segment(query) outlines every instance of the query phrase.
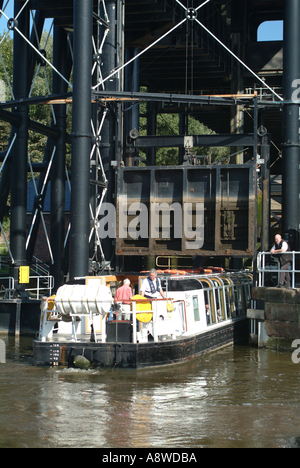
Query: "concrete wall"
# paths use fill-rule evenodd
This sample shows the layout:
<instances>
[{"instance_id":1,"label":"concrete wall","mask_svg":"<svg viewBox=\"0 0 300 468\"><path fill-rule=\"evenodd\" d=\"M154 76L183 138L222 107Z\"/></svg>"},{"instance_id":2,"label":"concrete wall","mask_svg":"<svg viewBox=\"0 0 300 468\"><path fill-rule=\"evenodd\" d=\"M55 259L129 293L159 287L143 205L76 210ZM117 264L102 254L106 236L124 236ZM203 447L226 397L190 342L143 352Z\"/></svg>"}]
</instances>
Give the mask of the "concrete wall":
<instances>
[{"instance_id":1,"label":"concrete wall","mask_svg":"<svg viewBox=\"0 0 300 468\"><path fill-rule=\"evenodd\" d=\"M10 335L31 336L35 337L39 329L41 309L41 301L35 300L14 299L10 300L0 300L0 333L4 333Z\"/></svg>"},{"instance_id":2,"label":"concrete wall","mask_svg":"<svg viewBox=\"0 0 300 468\"><path fill-rule=\"evenodd\" d=\"M261 300L265 302L265 327L267 334L267 339L265 344L266 348L281 351L290 351L293 349L291 345L295 339L300 339L300 289L293 289L263 288L252 288L252 298L255 300Z\"/></svg>"}]
</instances>

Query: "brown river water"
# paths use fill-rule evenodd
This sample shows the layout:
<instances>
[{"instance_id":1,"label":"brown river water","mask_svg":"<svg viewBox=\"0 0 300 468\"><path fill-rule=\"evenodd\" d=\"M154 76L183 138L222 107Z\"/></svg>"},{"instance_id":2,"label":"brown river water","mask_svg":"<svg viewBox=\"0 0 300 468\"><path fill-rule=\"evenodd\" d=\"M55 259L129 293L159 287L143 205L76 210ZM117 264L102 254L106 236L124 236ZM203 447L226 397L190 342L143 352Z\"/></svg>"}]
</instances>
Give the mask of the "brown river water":
<instances>
[{"instance_id":1,"label":"brown river water","mask_svg":"<svg viewBox=\"0 0 300 468\"><path fill-rule=\"evenodd\" d=\"M300 447L300 364L294 364L290 355L241 346L225 348L186 363L158 369L144 370L111 370L91 369L87 371L64 368L39 368L31 365L32 340L27 338L16 339L0 336L6 342L6 364L0 364L0 448L86 447L134 449L141 448L189 449L196 448Z\"/></svg>"}]
</instances>

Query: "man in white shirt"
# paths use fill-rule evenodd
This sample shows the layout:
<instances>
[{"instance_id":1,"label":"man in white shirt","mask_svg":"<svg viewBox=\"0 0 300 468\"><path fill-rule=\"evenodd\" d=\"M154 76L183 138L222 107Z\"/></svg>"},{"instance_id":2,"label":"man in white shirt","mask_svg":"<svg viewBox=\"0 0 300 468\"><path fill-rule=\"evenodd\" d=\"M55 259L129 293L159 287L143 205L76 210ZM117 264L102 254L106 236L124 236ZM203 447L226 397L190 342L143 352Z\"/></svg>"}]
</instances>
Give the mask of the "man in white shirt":
<instances>
[{"instance_id":1,"label":"man in white shirt","mask_svg":"<svg viewBox=\"0 0 300 468\"><path fill-rule=\"evenodd\" d=\"M281 235L277 234L275 237L275 243L271 250L271 254L276 254L280 253L280 255L278 256L281 267L280 270L281 270L279 282L278 288L290 288L290 275L288 271L292 261L292 255L288 253L290 250L288 243L282 239Z\"/></svg>"},{"instance_id":2,"label":"man in white shirt","mask_svg":"<svg viewBox=\"0 0 300 468\"><path fill-rule=\"evenodd\" d=\"M161 282L159 278L157 278L157 271L154 269L152 269L148 278L146 278L143 282L140 290L140 294L144 297L150 299L157 299L161 298L165 299L165 297L164 293L162 289Z\"/></svg>"}]
</instances>

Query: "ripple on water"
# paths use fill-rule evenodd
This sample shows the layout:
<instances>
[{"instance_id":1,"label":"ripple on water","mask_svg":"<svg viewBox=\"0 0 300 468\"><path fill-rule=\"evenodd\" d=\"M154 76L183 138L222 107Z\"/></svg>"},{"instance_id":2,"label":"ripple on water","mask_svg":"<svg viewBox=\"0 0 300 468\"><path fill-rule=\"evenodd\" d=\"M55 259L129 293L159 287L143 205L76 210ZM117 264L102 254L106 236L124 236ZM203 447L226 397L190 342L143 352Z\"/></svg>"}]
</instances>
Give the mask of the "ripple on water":
<instances>
[{"instance_id":1,"label":"ripple on water","mask_svg":"<svg viewBox=\"0 0 300 468\"><path fill-rule=\"evenodd\" d=\"M300 445L299 429L300 425L300 367L292 363L291 356L247 347L226 348L220 351L186 363L161 369L141 370L109 370L91 369L87 371L63 368L37 368L30 365L31 351L31 341L14 342L7 338L7 364L0 365L0 447L64 447L145 448L250 447L295 447Z\"/></svg>"}]
</instances>

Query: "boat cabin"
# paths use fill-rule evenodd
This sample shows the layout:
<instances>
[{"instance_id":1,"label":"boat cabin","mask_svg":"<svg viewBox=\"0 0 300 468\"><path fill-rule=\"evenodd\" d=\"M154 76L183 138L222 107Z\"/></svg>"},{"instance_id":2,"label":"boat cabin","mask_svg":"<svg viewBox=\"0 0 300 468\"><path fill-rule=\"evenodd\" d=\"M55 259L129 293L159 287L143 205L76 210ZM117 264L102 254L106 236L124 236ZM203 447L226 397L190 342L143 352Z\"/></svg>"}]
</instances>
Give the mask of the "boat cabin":
<instances>
[{"instance_id":1,"label":"boat cabin","mask_svg":"<svg viewBox=\"0 0 300 468\"><path fill-rule=\"evenodd\" d=\"M45 299L43 303L38 341L58 341L68 339L72 341L92 341L96 343L141 343L172 341L200 334L246 318L247 310L250 306L252 275L248 272L229 273L221 272L214 274L201 275L187 274L170 274L163 273L159 275L166 299L148 300L139 295L141 285L147 274L141 276L119 275L86 278L84 285L66 285L59 289L55 297ZM122 285L122 280L128 277L131 281L134 291L130 309L124 312L121 304L116 312L113 302L113 297L117 288Z\"/></svg>"}]
</instances>

